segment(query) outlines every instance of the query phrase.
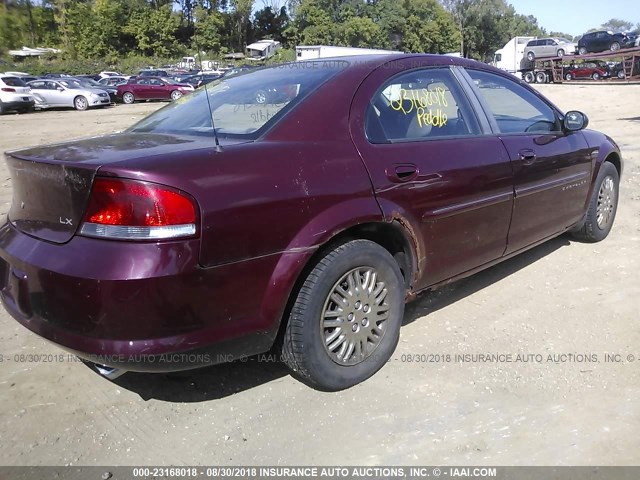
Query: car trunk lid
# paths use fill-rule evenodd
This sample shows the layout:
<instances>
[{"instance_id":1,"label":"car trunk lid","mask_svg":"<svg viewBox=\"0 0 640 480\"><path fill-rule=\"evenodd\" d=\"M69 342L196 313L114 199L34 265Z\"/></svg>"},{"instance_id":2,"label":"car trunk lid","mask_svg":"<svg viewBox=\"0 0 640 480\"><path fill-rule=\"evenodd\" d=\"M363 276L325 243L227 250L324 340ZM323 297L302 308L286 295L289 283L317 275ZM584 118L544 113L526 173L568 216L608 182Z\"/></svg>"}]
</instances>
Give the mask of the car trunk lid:
<instances>
[{"instance_id":1,"label":"car trunk lid","mask_svg":"<svg viewBox=\"0 0 640 480\"><path fill-rule=\"evenodd\" d=\"M213 140L207 137L189 137L159 134L124 133L75 141L61 144L35 148L7 153L6 158L12 182L13 192L12 204L8 214L9 220L17 229L31 236L55 243L64 243L70 240L78 230L87 206L94 178L102 166L118 164L141 158L147 158L162 154L169 154L187 149L214 148Z\"/></svg>"}]
</instances>

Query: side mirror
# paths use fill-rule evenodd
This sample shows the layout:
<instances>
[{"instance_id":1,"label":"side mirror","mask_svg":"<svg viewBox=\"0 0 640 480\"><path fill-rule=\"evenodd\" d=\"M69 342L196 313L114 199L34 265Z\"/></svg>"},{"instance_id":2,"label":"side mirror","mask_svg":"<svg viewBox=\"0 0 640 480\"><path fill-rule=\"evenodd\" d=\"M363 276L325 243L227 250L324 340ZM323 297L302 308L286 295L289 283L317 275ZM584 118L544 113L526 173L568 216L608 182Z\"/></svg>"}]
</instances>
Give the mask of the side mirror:
<instances>
[{"instance_id":1,"label":"side mirror","mask_svg":"<svg viewBox=\"0 0 640 480\"><path fill-rule=\"evenodd\" d=\"M570 111L566 113L563 123L565 130L572 132L579 131L588 127L589 122L588 118L584 113L577 111Z\"/></svg>"}]
</instances>

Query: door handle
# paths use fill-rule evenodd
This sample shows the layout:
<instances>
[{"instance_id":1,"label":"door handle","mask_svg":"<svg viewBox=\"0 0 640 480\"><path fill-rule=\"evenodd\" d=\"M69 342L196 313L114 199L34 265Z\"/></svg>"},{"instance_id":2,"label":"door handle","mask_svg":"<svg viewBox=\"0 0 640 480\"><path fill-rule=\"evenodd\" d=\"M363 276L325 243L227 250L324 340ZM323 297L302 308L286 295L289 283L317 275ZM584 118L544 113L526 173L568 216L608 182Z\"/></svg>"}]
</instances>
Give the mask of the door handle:
<instances>
[{"instance_id":1,"label":"door handle","mask_svg":"<svg viewBox=\"0 0 640 480\"><path fill-rule=\"evenodd\" d=\"M522 161L523 165L529 165L533 164L536 160L536 155L534 151L529 149L524 149L519 152L519 157Z\"/></svg>"},{"instance_id":2,"label":"door handle","mask_svg":"<svg viewBox=\"0 0 640 480\"><path fill-rule=\"evenodd\" d=\"M410 181L416 178L418 173L418 169L416 165L410 164L405 164L401 165L397 165L393 167L386 170L386 175L392 182L397 183L401 183Z\"/></svg>"}]
</instances>

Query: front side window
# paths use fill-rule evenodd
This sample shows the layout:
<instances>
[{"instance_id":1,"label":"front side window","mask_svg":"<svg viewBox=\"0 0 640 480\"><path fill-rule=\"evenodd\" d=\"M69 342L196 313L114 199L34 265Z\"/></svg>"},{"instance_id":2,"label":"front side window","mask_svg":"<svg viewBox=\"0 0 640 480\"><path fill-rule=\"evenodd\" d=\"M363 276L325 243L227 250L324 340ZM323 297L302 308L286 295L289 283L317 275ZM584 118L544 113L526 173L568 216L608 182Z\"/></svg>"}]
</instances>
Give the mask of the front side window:
<instances>
[{"instance_id":1,"label":"front side window","mask_svg":"<svg viewBox=\"0 0 640 480\"><path fill-rule=\"evenodd\" d=\"M371 101L368 110L366 121L366 134L371 143L386 143L404 141L426 140L447 137L479 135L479 128L476 118L452 72L446 68L431 68L408 72L395 77L386 83Z\"/></svg>"},{"instance_id":2,"label":"front side window","mask_svg":"<svg viewBox=\"0 0 640 480\"><path fill-rule=\"evenodd\" d=\"M553 109L537 96L516 82L492 73L476 70L468 70L481 95L498 125L500 133L545 133L561 131L560 124Z\"/></svg>"}]
</instances>

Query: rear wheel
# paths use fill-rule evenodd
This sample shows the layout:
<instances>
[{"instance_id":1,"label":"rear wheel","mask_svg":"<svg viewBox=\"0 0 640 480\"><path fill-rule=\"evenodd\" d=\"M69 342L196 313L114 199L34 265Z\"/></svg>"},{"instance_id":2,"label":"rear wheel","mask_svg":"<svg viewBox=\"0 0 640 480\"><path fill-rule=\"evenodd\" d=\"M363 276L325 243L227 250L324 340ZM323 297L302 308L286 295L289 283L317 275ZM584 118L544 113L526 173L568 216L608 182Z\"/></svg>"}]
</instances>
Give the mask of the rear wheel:
<instances>
[{"instance_id":1,"label":"rear wheel","mask_svg":"<svg viewBox=\"0 0 640 480\"><path fill-rule=\"evenodd\" d=\"M5 112L5 108L1 101L0 102L0 115L4 114Z\"/></svg>"},{"instance_id":2,"label":"rear wheel","mask_svg":"<svg viewBox=\"0 0 640 480\"><path fill-rule=\"evenodd\" d=\"M533 61L535 60L535 56L534 52L531 52L531 51L527 53L527 58L529 61Z\"/></svg>"},{"instance_id":3,"label":"rear wheel","mask_svg":"<svg viewBox=\"0 0 640 480\"><path fill-rule=\"evenodd\" d=\"M611 52L612 51L616 51L620 50L620 44L617 42L613 42L610 47Z\"/></svg>"},{"instance_id":4,"label":"rear wheel","mask_svg":"<svg viewBox=\"0 0 640 480\"><path fill-rule=\"evenodd\" d=\"M171 98L172 100L176 100L182 97L183 96L182 92L178 91L179 90L175 90L171 92Z\"/></svg>"},{"instance_id":5,"label":"rear wheel","mask_svg":"<svg viewBox=\"0 0 640 480\"><path fill-rule=\"evenodd\" d=\"M534 83L535 81L535 76L533 72L526 72L524 76L524 81L530 84Z\"/></svg>"},{"instance_id":6,"label":"rear wheel","mask_svg":"<svg viewBox=\"0 0 640 480\"><path fill-rule=\"evenodd\" d=\"M572 235L576 238L583 241L594 243L605 239L609 234L614 222L617 210L619 186L619 175L615 166L609 162L605 162L600 169L594 188L585 219L584 224L577 230L572 231Z\"/></svg>"},{"instance_id":7,"label":"rear wheel","mask_svg":"<svg viewBox=\"0 0 640 480\"><path fill-rule=\"evenodd\" d=\"M123 103L128 104L133 104L135 101L135 97L133 93L129 92L124 92L122 97L123 101Z\"/></svg>"},{"instance_id":8,"label":"rear wheel","mask_svg":"<svg viewBox=\"0 0 640 480\"><path fill-rule=\"evenodd\" d=\"M598 72L594 72L592 75L592 79L598 81L596 80L600 80L601 77L599 73Z\"/></svg>"},{"instance_id":9,"label":"rear wheel","mask_svg":"<svg viewBox=\"0 0 640 480\"><path fill-rule=\"evenodd\" d=\"M399 266L389 252L376 243L366 240L354 240L340 246L327 253L315 266L305 280L296 297L287 323L282 350L284 361L298 378L319 389L333 391L349 388L367 379L380 369L389 359L397 344L404 311L404 284Z\"/></svg>"},{"instance_id":10,"label":"rear wheel","mask_svg":"<svg viewBox=\"0 0 640 480\"><path fill-rule=\"evenodd\" d=\"M617 78L622 79L626 78L625 72L623 70L619 70L617 74Z\"/></svg>"},{"instance_id":11,"label":"rear wheel","mask_svg":"<svg viewBox=\"0 0 640 480\"><path fill-rule=\"evenodd\" d=\"M565 79L568 81L572 81L573 79L573 74L571 73L566 73L565 75Z\"/></svg>"},{"instance_id":12,"label":"rear wheel","mask_svg":"<svg viewBox=\"0 0 640 480\"><path fill-rule=\"evenodd\" d=\"M87 109L89 105L88 100L83 96L77 96L74 100L74 108L79 111L83 111Z\"/></svg>"},{"instance_id":13,"label":"rear wheel","mask_svg":"<svg viewBox=\"0 0 640 480\"><path fill-rule=\"evenodd\" d=\"M578 50L579 55L586 55L588 53L586 48L584 47L580 47Z\"/></svg>"},{"instance_id":14,"label":"rear wheel","mask_svg":"<svg viewBox=\"0 0 640 480\"><path fill-rule=\"evenodd\" d=\"M538 72L536 75L536 82L542 84L547 83L548 79L548 78L545 72Z\"/></svg>"}]
</instances>

